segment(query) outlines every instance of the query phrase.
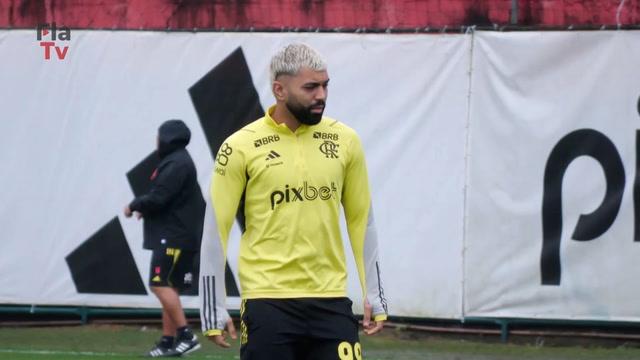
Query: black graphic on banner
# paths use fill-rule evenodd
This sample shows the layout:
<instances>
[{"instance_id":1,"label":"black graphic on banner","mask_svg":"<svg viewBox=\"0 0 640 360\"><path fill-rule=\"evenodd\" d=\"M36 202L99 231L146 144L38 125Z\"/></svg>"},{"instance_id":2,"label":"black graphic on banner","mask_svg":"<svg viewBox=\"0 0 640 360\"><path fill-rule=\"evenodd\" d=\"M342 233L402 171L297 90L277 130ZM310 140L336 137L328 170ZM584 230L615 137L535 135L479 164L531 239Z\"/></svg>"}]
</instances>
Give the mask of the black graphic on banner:
<instances>
[{"instance_id":1,"label":"black graphic on banner","mask_svg":"<svg viewBox=\"0 0 640 360\"><path fill-rule=\"evenodd\" d=\"M237 49L192 86L189 90L190 95L204 132L213 158L215 159L217 152L225 139L239 129L263 116L264 112L260 104L258 94L254 86L250 71L241 48Z\"/></svg>"},{"instance_id":2,"label":"black graphic on banner","mask_svg":"<svg viewBox=\"0 0 640 360\"><path fill-rule=\"evenodd\" d=\"M600 163L604 171L606 182L606 194L600 206L590 214L581 215L572 236L573 240L582 241L593 240L606 232L614 222L620 208L625 182L625 173L621 158L615 146L608 137L595 130L589 129L581 129L567 135L559 141L552 151L548 159L544 175L543 205L542 210L543 234L543 242L541 260L542 285L559 285L561 278L560 245L563 224L562 213L562 188L563 178L571 162L581 156L590 156Z\"/></svg>"},{"instance_id":3,"label":"black graphic on banner","mask_svg":"<svg viewBox=\"0 0 640 360\"><path fill-rule=\"evenodd\" d=\"M264 115L242 48L238 48L193 85L188 90L209 146L213 160L224 139L240 128ZM79 247L66 257L78 292L139 295L147 294L117 216ZM150 178L159 161L155 150L125 174L135 196L147 193L151 183ZM239 296L239 289L230 267L226 264L225 278L226 282L226 291L228 296ZM118 263L102 258L108 253L101 248L106 244L123 256ZM245 231L244 216L244 202L240 203L237 219L242 231ZM199 281L195 281L193 286L181 294L185 295L197 295ZM197 278L199 267L199 256L196 256L194 278ZM114 282L113 277L119 279ZM123 282L122 277L128 280Z\"/></svg>"},{"instance_id":4,"label":"black graphic on banner","mask_svg":"<svg viewBox=\"0 0 640 360\"><path fill-rule=\"evenodd\" d=\"M151 175L156 169L159 162L159 158L156 151L154 151L127 173L127 178L131 187L135 197L141 196L149 191L151 184ZM227 263L225 277L227 281L227 294L230 296L239 296L239 292L232 272ZM188 288L180 292L181 295L190 295L197 296L199 289L199 281L193 281L192 285ZM200 255L198 251L195 256L192 271L193 279L199 279Z\"/></svg>"},{"instance_id":5,"label":"black graphic on banner","mask_svg":"<svg viewBox=\"0 0 640 360\"><path fill-rule=\"evenodd\" d=\"M572 132L560 140L552 150L545 167L542 211L543 241L540 261L541 279L541 285L560 285L562 269L560 255L561 239L563 227L562 210L562 193L563 179L567 169L573 160L581 156L588 156L596 160L602 167L606 183L606 190L604 198L596 210L589 214L581 214L571 239L579 241L590 241L604 234L612 225L615 221L620 209L626 180L625 171L621 157L614 143L605 135L593 129L581 129ZM633 189L634 225L634 231L633 242L640 242L640 131L636 131L636 172ZM640 97L636 105L639 116L640 114Z\"/></svg>"},{"instance_id":6,"label":"black graphic on banner","mask_svg":"<svg viewBox=\"0 0 640 360\"><path fill-rule=\"evenodd\" d=\"M128 182L135 197L141 196L148 192L151 186L151 176L157 168L160 159L156 150L152 152L140 162L127 172L126 175ZM152 138L154 134L150 134L150 138Z\"/></svg>"},{"instance_id":7,"label":"black graphic on banner","mask_svg":"<svg viewBox=\"0 0 640 360\"><path fill-rule=\"evenodd\" d=\"M65 258L78 293L103 294L146 295L147 291L138 272L134 259L118 218L116 216L73 251Z\"/></svg>"},{"instance_id":8,"label":"black graphic on banner","mask_svg":"<svg viewBox=\"0 0 640 360\"><path fill-rule=\"evenodd\" d=\"M582 214L573 232L572 239L579 241L590 241L602 235L612 226L619 212L623 196L626 179L625 172L621 157L614 144L607 136L593 129L579 129L567 135L559 141L551 152L545 168L542 212L543 232L543 244L540 262L541 270L541 285L561 285L561 270L560 248L563 225L562 212L562 193L563 177L572 161L581 156L588 156L596 160L601 166L604 172L606 184L606 190L604 198L596 210L589 214ZM636 173L633 190L634 216L634 242L640 242L640 131L636 131ZM640 114L640 97L636 105L639 116Z\"/></svg>"},{"instance_id":9,"label":"black graphic on banner","mask_svg":"<svg viewBox=\"0 0 640 360\"><path fill-rule=\"evenodd\" d=\"M211 152L212 158L215 159L218 151L225 139L239 129L263 116L264 112L260 104L258 94L254 86L249 68L241 48L237 48L234 52L229 55L188 90L197 113ZM227 263L225 274L226 287L228 296L239 296L239 292L231 270ZM236 217L241 230L245 232L244 201L241 201Z\"/></svg>"}]
</instances>

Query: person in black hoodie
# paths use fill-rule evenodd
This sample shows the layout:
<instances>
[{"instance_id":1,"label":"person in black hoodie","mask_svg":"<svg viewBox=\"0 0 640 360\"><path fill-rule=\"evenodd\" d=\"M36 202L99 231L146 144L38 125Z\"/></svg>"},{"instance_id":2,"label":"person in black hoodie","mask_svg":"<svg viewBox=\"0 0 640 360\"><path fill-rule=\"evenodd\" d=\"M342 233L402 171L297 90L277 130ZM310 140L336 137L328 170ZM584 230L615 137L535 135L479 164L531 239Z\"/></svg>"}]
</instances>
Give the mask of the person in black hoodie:
<instances>
[{"instance_id":1,"label":"person in black hoodie","mask_svg":"<svg viewBox=\"0 0 640 360\"><path fill-rule=\"evenodd\" d=\"M160 300L162 308L163 337L145 356L152 357L176 357L196 350L201 347L196 336L191 332L186 320L179 296L180 291L190 286L193 279L192 269L196 254L200 247L205 207L205 202L197 178L196 168L186 148L191 136L191 132L182 120L167 120L159 127L157 139L157 148L160 161L157 168L151 176L151 186L149 192L136 198L125 206L124 213L126 217L131 217L135 211L138 219L144 219L144 233L143 248L152 250L150 277L150 289Z\"/></svg>"}]
</instances>

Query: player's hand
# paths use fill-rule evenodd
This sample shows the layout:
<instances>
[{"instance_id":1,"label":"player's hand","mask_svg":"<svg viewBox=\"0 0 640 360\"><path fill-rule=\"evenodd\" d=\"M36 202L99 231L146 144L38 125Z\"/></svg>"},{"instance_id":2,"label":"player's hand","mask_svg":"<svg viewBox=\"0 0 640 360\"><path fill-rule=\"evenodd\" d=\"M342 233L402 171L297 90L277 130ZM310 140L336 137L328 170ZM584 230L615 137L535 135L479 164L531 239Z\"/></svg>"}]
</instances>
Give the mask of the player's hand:
<instances>
[{"instance_id":1,"label":"player's hand","mask_svg":"<svg viewBox=\"0 0 640 360\"><path fill-rule=\"evenodd\" d=\"M370 335L376 334L382 329L384 325L384 321L371 321L372 308L370 304L365 297L364 306L364 313L363 322L364 330L365 334Z\"/></svg>"},{"instance_id":2,"label":"player's hand","mask_svg":"<svg viewBox=\"0 0 640 360\"><path fill-rule=\"evenodd\" d=\"M228 333L233 340L237 339L235 327L233 321L231 317L229 317L226 328L228 330L224 330L221 335L207 336L208 340L221 347L226 348L232 346L226 341L226 337Z\"/></svg>"},{"instance_id":3,"label":"player's hand","mask_svg":"<svg viewBox=\"0 0 640 360\"><path fill-rule=\"evenodd\" d=\"M130 218L132 216L132 212L129 206L129 204L127 204L124 208L124 213L125 217Z\"/></svg>"}]
</instances>

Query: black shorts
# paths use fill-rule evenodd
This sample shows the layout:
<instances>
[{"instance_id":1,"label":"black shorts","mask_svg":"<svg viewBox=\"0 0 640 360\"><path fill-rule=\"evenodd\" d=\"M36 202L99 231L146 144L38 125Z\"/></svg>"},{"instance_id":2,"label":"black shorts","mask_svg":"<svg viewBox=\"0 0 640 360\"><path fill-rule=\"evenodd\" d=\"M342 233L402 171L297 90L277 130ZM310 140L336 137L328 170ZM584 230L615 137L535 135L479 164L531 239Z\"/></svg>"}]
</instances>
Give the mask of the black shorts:
<instances>
[{"instance_id":1,"label":"black shorts","mask_svg":"<svg viewBox=\"0 0 640 360\"><path fill-rule=\"evenodd\" d=\"M150 272L149 285L155 287L171 287L180 290L189 288L194 280L192 271L195 252L171 248L157 248L152 250L151 265Z\"/></svg>"},{"instance_id":2,"label":"black shorts","mask_svg":"<svg viewBox=\"0 0 640 360\"><path fill-rule=\"evenodd\" d=\"M352 311L352 301L345 297L343 298L245 299L241 305L241 360L362 360L362 354L358 334L358 321Z\"/></svg>"}]
</instances>

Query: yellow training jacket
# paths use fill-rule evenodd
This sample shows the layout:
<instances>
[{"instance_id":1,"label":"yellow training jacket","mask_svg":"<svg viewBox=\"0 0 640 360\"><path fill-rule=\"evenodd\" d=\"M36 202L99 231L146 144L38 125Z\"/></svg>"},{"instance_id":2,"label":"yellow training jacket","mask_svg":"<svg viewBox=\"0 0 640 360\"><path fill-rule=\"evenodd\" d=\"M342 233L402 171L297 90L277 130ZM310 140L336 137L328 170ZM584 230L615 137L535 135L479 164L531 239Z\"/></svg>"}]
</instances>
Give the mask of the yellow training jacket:
<instances>
[{"instance_id":1,"label":"yellow training jacket","mask_svg":"<svg viewBox=\"0 0 640 360\"><path fill-rule=\"evenodd\" d=\"M338 121L325 117L315 126L302 125L293 133L285 124L277 125L271 117L272 106L263 117L241 129L225 140L216 157L206 214L200 261L200 288L202 329L208 335L218 335L226 324L228 317L225 304L224 270L229 233L240 205L244 208L246 230L240 241L238 272L242 299L265 298L335 297L346 296L347 267L340 228L340 206L343 205L350 240L364 296L369 300L376 320L386 320L387 308L381 281L377 239L372 210L369 185L364 153L358 136L355 131Z\"/></svg>"}]
</instances>

